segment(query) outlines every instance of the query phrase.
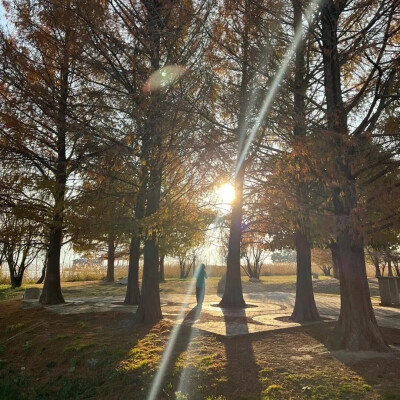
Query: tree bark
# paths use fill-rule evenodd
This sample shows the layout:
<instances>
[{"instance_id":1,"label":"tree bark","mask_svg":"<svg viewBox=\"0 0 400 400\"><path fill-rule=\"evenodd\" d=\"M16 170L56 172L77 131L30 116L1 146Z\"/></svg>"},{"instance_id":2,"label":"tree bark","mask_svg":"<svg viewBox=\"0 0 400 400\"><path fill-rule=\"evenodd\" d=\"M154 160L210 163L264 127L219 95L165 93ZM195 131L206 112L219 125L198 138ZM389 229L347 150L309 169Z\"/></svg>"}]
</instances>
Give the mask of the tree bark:
<instances>
[{"instance_id":1,"label":"tree bark","mask_svg":"<svg viewBox=\"0 0 400 400\"><path fill-rule=\"evenodd\" d=\"M389 258L388 263L388 277L393 277L392 264L391 260Z\"/></svg>"},{"instance_id":2,"label":"tree bark","mask_svg":"<svg viewBox=\"0 0 400 400\"><path fill-rule=\"evenodd\" d=\"M164 270L165 256L163 255L161 255L159 261L159 281L161 282L165 282L165 275Z\"/></svg>"},{"instance_id":3,"label":"tree bark","mask_svg":"<svg viewBox=\"0 0 400 400\"><path fill-rule=\"evenodd\" d=\"M116 250L115 241L115 236L113 233L109 233L108 236L108 241L107 262L107 270L106 281L109 282L114 282L115 280L114 276L115 266L115 248Z\"/></svg>"},{"instance_id":4,"label":"tree bark","mask_svg":"<svg viewBox=\"0 0 400 400\"><path fill-rule=\"evenodd\" d=\"M126 294L124 304L129 305L135 305L139 304L140 300L139 275L140 248L141 241L140 236L133 234L135 235L131 238L130 249L129 263L128 272L128 282Z\"/></svg>"},{"instance_id":5,"label":"tree bark","mask_svg":"<svg viewBox=\"0 0 400 400\"><path fill-rule=\"evenodd\" d=\"M375 277L377 277L377 278L382 276L381 271L379 266L379 262L375 262L374 264L375 270Z\"/></svg>"},{"instance_id":6,"label":"tree bark","mask_svg":"<svg viewBox=\"0 0 400 400\"><path fill-rule=\"evenodd\" d=\"M333 241L332 240L329 246L329 247L331 251L332 264L333 272L333 277L337 279L340 279L340 275L339 270L340 272L339 261L340 261L338 255L337 243Z\"/></svg>"},{"instance_id":7,"label":"tree bark","mask_svg":"<svg viewBox=\"0 0 400 400\"><path fill-rule=\"evenodd\" d=\"M48 251L46 251L45 261L44 262L40 278L38 280L36 283L37 284L42 284L44 281L47 268L48 258Z\"/></svg>"},{"instance_id":8,"label":"tree bark","mask_svg":"<svg viewBox=\"0 0 400 400\"><path fill-rule=\"evenodd\" d=\"M10 279L11 287L14 289L20 287L22 284L23 274L15 274L10 272Z\"/></svg>"},{"instance_id":9,"label":"tree bark","mask_svg":"<svg viewBox=\"0 0 400 400\"><path fill-rule=\"evenodd\" d=\"M60 257L62 242L62 225L63 219L59 212L57 212L50 230L49 242L48 261L46 275L40 300L40 304L57 304L64 303L64 299L61 291L60 270Z\"/></svg>"},{"instance_id":10,"label":"tree bark","mask_svg":"<svg viewBox=\"0 0 400 400\"><path fill-rule=\"evenodd\" d=\"M144 260L142 286L140 302L135 317L135 321L139 323L154 324L162 319L161 305L159 289L159 273L158 269L159 263L159 255L158 246L156 240L156 232L151 232L145 241L144 248ZM161 169L152 169L150 172L149 186L147 202L146 216L150 216L156 212L159 208L161 185Z\"/></svg>"},{"instance_id":11,"label":"tree bark","mask_svg":"<svg viewBox=\"0 0 400 400\"><path fill-rule=\"evenodd\" d=\"M220 307L229 308L243 308L247 305L244 300L241 281L240 260L240 250L242 234L243 193L243 189L245 170L244 166L242 166L235 178L235 198L232 205L232 211L230 229L228 248L227 267L226 281L224 293L219 305Z\"/></svg>"},{"instance_id":12,"label":"tree bark","mask_svg":"<svg viewBox=\"0 0 400 400\"><path fill-rule=\"evenodd\" d=\"M64 299L61 291L60 270L60 258L62 243L65 201L66 179L65 140L66 130L63 126L58 133L58 143L59 151L57 167L56 184L54 196L53 219L50 226L49 241L48 258L46 275L40 300L40 304L57 304L64 303Z\"/></svg>"},{"instance_id":13,"label":"tree bark","mask_svg":"<svg viewBox=\"0 0 400 400\"><path fill-rule=\"evenodd\" d=\"M327 112L328 128L334 139L335 165L335 175L332 179L331 185L333 204L337 222L337 241L340 270L341 305L339 320L330 339L331 347L338 349L343 349L355 351L362 350L370 350L389 351L377 324L371 302L366 272L362 232L358 229L356 216L357 202L355 179L351 173L350 162L355 153L354 144L349 143L345 140L348 134L347 117L343 104L340 77L340 65L337 48L337 28L340 15L344 8L345 2L335 2L331 0L326 0L321 7L321 18L325 92L327 103Z\"/></svg>"},{"instance_id":14,"label":"tree bark","mask_svg":"<svg viewBox=\"0 0 400 400\"><path fill-rule=\"evenodd\" d=\"M135 219L138 225L135 230L133 229L130 246L130 252L128 272L128 284L124 304L131 305L138 305L140 301L139 274L140 253L142 229L140 226L142 220L145 214L146 200L146 195L148 188L148 180L147 175L148 173L146 161L148 149L148 144L147 140L144 140L142 146L142 152L141 157L142 163L140 176L141 180L140 187L137 196L135 207Z\"/></svg>"},{"instance_id":15,"label":"tree bark","mask_svg":"<svg viewBox=\"0 0 400 400\"><path fill-rule=\"evenodd\" d=\"M388 351L390 350L384 340L377 323L371 302L368 284L363 249L363 243L361 239L355 239L354 234L350 233L349 229L345 229L341 233L338 238L339 255L341 260L340 267L341 310L338 322L330 339L330 345L335 349L345 349L353 351L365 350Z\"/></svg>"},{"instance_id":16,"label":"tree bark","mask_svg":"<svg viewBox=\"0 0 400 400\"><path fill-rule=\"evenodd\" d=\"M320 321L320 317L315 302L312 283L311 264L311 247L307 235L298 230L295 234L295 243L297 254L297 270L296 293L295 303L293 312L290 318L293 321L300 323L316 321Z\"/></svg>"}]
</instances>

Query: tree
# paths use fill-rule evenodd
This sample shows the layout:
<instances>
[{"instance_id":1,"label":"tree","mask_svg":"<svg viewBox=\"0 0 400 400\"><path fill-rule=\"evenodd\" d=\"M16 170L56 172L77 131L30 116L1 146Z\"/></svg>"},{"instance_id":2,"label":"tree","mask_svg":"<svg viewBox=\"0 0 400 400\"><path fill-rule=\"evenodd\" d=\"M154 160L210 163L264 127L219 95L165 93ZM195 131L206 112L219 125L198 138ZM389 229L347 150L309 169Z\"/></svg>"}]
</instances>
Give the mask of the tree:
<instances>
[{"instance_id":1,"label":"tree","mask_svg":"<svg viewBox=\"0 0 400 400\"><path fill-rule=\"evenodd\" d=\"M311 270L311 247L310 220L309 214L310 206L309 198L310 194L309 186L307 180L302 175L300 167L296 184L296 210L297 218L296 230L294 236L294 242L297 258L297 268L296 295L294 309L290 318L294 321L298 322L319 321L320 317L316 306L313 292ZM306 114L305 97L308 82L306 76L305 53L305 42L301 42L296 50L295 57L294 86L294 109L293 146L294 152L296 153L294 162L301 165L301 148L304 144L305 138L307 133L305 112ZM292 0L295 32L301 31L302 21L302 2L299 0Z\"/></svg>"},{"instance_id":2,"label":"tree","mask_svg":"<svg viewBox=\"0 0 400 400\"><path fill-rule=\"evenodd\" d=\"M193 164L192 156L183 154L179 157L173 156L171 151L169 157L168 168L164 171L163 186L163 193L157 220L159 229L158 242L161 257L170 256L178 259L180 270L180 278L185 279L194 268L202 247L205 242L209 228L216 216L209 203L208 197L209 193L209 185L204 176L200 175Z\"/></svg>"},{"instance_id":3,"label":"tree","mask_svg":"<svg viewBox=\"0 0 400 400\"><path fill-rule=\"evenodd\" d=\"M326 134L330 138L331 152L330 156L332 173L329 185L331 191L337 226L337 249L340 262L341 304L340 316L331 339L332 345L336 348L344 348L350 350L364 350L371 349L387 351L388 348L379 330L372 308L366 273L363 236L358 221L358 202L356 188L355 164L358 146L365 140L388 102L393 101L388 94L395 71L394 65L389 62L384 67L382 63L389 37L395 30L391 24L397 2L382 2L373 6L369 13L372 17L368 21L363 21L363 28L351 40L353 44L341 53L340 45L346 46L346 24L350 20L345 18L348 2L328 0L321 5L321 25L322 55L324 70L324 81L327 111L327 129ZM375 46L368 45L371 50L365 53L365 60L371 68L365 69L365 62L362 67L365 72L358 91L346 93L352 96L345 104L343 97L342 73L349 65L353 71L358 65L355 55L359 56L359 48L364 47L363 38L374 34ZM367 110L365 116L351 134L348 122L349 113L364 99L365 93L369 93L370 103L362 108ZM365 6L351 2L353 6L352 18L363 14Z\"/></svg>"},{"instance_id":4,"label":"tree","mask_svg":"<svg viewBox=\"0 0 400 400\"><path fill-rule=\"evenodd\" d=\"M21 286L25 270L31 265L41 251L40 242L40 226L32 220L29 220L14 213L2 213L0 217L1 235L0 233L1 258L7 262L9 270L11 286L14 288Z\"/></svg>"},{"instance_id":5,"label":"tree","mask_svg":"<svg viewBox=\"0 0 400 400\"><path fill-rule=\"evenodd\" d=\"M328 249L313 248L315 249L312 249L312 260L314 264L318 266L325 276L331 276L331 271L333 267L332 264L331 251Z\"/></svg>"},{"instance_id":6,"label":"tree","mask_svg":"<svg viewBox=\"0 0 400 400\"><path fill-rule=\"evenodd\" d=\"M243 236L241 252L241 256L245 263L242 268L246 274L249 278L259 279L262 267L267 256L267 250L266 252L267 243L265 235L252 231L244 232Z\"/></svg>"},{"instance_id":7,"label":"tree","mask_svg":"<svg viewBox=\"0 0 400 400\"><path fill-rule=\"evenodd\" d=\"M2 70L1 75L3 85L0 93L3 100L1 115L4 128L2 132L1 153L11 155L16 162L24 163L33 181L53 197L47 209L50 215L49 224L48 257L46 277L40 300L42 304L56 304L64 301L61 291L60 278L60 253L63 240L63 230L65 226L65 211L67 206L68 180L76 176L86 157L90 155L94 136L94 122L99 115L99 110L94 108L99 95L87 78L90 71L83 57L87 48L87 39L84 28L76 16L76 10L81 8L87 10L94 20L100 21L102 9L97 1L84 2L76 0L33 2L23 0L13 0L9 5L11 19L14 25L11 34L1 33Z\"/></svg>"},{"instance_id":8,"label":"tree","mask_svg":"<svg viewBox=\"0 0 400 400\"><path fill-rule=\"evenodd\" d=\"M73 243L75 251L82 252L94 251L103 258L107 259L107 268L106 281L114 283L114 265L117 249L120 256L129 254L128 245L128 237L132 227L131 205L135 200L137 190L136 183L135 169L130 166L131 150L126 144L115 144L97 155L86 169L80 192L74 199L71 204L72 211L67 215L68 227L68 235Z\"/></svg>"},{"instance_id":9,"label":"tree","mask_svg":"<svg viewBox=\"0 0 400 400\"><path fill-rule=\"evenodd\" d=\"M258 156L258 151L269 126L268 121L257 119L258 109L261 105L270 85L271 71L276 70L276 60L279 56L281 45L279 38L279 22L269 10L280 6L266 2L257 3L248 0L238 2L226 1L220 5L220 14L225 16L226 22L215 21L213 35L213 43L210 55L215 70L217 95L214 103L219 107L216 125L223 132L217 139L225 144L224 156L231 161L231 172L235 194L232 206L228 247L226 284L224 294L220 302L220 307L245 307L241 283L240 250L243 227L243 218L246 208L246 177L251 175L250 169ZM256 135L258 140L252 141Z\"/></svg>"},{"instance_id":10,"label":"tree","mask_svg":"<svg viewBox=\"0 0 400 400\"><path fill-rule=\"evenodd\" d=\"M296 260L296 253L294 250L286 248L287 249L282 249L281 251L275 252L271 255L271 258L272 262L276 263L295 262Z\"/></svg>"},{"instance_id":11,"label":"tree","mask_svg":"<svg viewBox=\"0 0 400 400\"><path fill-rule=\"evenodd\" d=\"M30 171L11 157L5 157L0 160L0 219L2 227L0 231L1 252L3 259L8 252L8 262L13 286L17 286L21 283L25 269L42 252L46 253L48 236L48 229L47 206L49 198L48 194L42 192L35 182L31 180Z\"/></svg>"}]
</instances>

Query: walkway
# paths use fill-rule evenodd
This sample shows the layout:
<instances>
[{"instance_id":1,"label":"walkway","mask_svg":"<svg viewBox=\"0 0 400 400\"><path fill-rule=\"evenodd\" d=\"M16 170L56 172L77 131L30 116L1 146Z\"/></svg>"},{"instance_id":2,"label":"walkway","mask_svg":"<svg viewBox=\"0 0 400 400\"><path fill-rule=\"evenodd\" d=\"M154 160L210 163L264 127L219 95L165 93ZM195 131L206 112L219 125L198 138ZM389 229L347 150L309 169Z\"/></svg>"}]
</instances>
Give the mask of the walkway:
<instances>
[{"instance_id":1,"label":"walkway","mask_svg":"<svg viewBox=\"0 0 400 400\"><path fill-rule=\"evenodd\" d=\"M299 326L299 324L289 321L287 317L291 316L295 297L294 293L274 292L267 293L251 293L243 295L249 307L240 310L222 309L217 306L221 298L216 295L206 295L204 303L199 317L195 320L188 318L187 314L196 306L194 295L187 296L188 304L182 304L183 295L171 294L165 294L161 296L163 314L165 318L180 323L189 324L198 329L219 335L232 336ZM136 313L137 306L124 306L122 297L89 297L87 298L67 298L65 304L48 306L44 308L59 314L75 314L93 312L105 312L110 311ZM328 320L337 320L339 313L341 299L337 296L316 294L315 298L321 317ZM380 326L396 328L400 329L400 308L388 307L382 307L375 303L374 308L376 317ZM38 301L24 301L23 306L28 308L38 306Z\"/></svg>"}]
</instances>

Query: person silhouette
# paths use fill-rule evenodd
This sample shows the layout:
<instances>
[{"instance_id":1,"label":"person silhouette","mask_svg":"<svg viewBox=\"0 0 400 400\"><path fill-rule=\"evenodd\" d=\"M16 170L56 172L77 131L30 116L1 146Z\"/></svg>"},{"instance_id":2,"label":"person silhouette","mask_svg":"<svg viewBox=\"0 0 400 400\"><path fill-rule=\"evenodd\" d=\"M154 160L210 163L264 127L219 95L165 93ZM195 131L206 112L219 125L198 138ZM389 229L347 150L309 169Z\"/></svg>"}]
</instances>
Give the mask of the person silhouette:
<instances>
[{"instance_id":1,"label":"person silhouette","mask_svg":"<svg viewBox=\"0 0 400 400\"><path fill-rule=\"evenodd\" d=\"M196 273L196 295L197 305L201 307L202 304L204 300L205 290L205 279L209 278L208 277L207 274L205 270L205 265L202 263L199 267Z\"/></svg>"}]
</instances>

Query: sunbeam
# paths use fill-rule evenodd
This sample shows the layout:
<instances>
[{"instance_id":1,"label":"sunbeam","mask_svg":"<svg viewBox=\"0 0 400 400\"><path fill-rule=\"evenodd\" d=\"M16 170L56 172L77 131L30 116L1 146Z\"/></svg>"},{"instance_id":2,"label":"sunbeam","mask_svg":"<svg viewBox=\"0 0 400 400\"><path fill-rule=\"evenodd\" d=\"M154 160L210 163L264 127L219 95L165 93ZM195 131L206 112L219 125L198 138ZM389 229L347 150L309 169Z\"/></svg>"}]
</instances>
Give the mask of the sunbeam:
<instances>
[{"instance_id":1,"label":"sunbeam","mask_svg":"<svg viewBox=\"0 0 400 400\"><path fill-rule=\"evenodd\" d=\"M302 39L305 29L304 25L301 23L297 30L292 43L286 52L282 63L273 80L270 88L264 100L255 122L249 133L247 140L244 145L236 166L235 175L238 173L244 161L248 151L261 124L269 110L272 104L281 82L288 69L290 61L294 54ZM311 3L305 12L305 17L308 21L312 20L312 15L316 8L320 4L321 0L316 0Z\"/></svg>"},{"instance_id":2,"label":"sunbeam","mask_svg":"<svg viewBox=\"0 0 400 400\"><path fill-rule=\"evenodd\" d=\"M240 133L244 135L238 140L245 142L236 166L235 175L238 173L257 132L266 115L270 109L281 82L288 69L290 61L301 41L306 28L301 24L296 31L293 41L291 45L286 52L283 61L272 82L271 87L264 100L255 122L249 133L247 140L245 140L244 132ZM179 314L175 322L167 345L161 360L160 366L155 376L147 400L155 400L160 390L173 351L175 347L179 332L182 325L183 317L189 303L190 297L193 293L195 285L194 279L191 283L187 292ZM321 0L316 0L311 3L305 12L305 17L308 21L312 20L312 14L318 6ZM186 373L185 368L182 372L179 383L179 391L184 390ZM193 338L194 333L192 329L189 339L189 345ZM227 187L223 191L226 195L230 189ZM233 194L232 197L229 202L233 200ZM247 111L250 109L247 106Z\"/></svg>"},{"instance_id":3,"label":"sunbeam","mask_svg":"<svg viewBox=\"0 0 400 400\"><path fill-rule=\"evenodd\" d=\"M159 368L154 378L151 388L150 392L147 398L149 400L154 400L156 399L162 384L171 356L177 340L180 329L182 325L180 321L183 320L184 314L195 286L195 282L193 279L189 287L184 299L180 312L176 319L168 342L165 350L163 354Z\"/></svg>"},{"instance_id":4,"label":"sunbeam","mask_svg":"<svg viewBox=\"0 0 400 400\"><path fill-rule=\"evenodd\" d=\"M165 350L163 354L159 368L154 378L147 400L155 400L159 392L166 372L171 358L172 353L175 347L176 343L182 324L184 317L185 312L191 300L191 296L194 292L196 282L195 279L192 279L186 294L180 310L179 314L176 319L172 330ZM194 334L192 329L189 339L188 344L192 341ZM202 308L199 308L195 314L196 318L197 318ZM210 268L209 273L212 272ZM214 223L215 225L217 218ZM182 379L181 376L180 383Z\"/></svg>"}]
</instances>

